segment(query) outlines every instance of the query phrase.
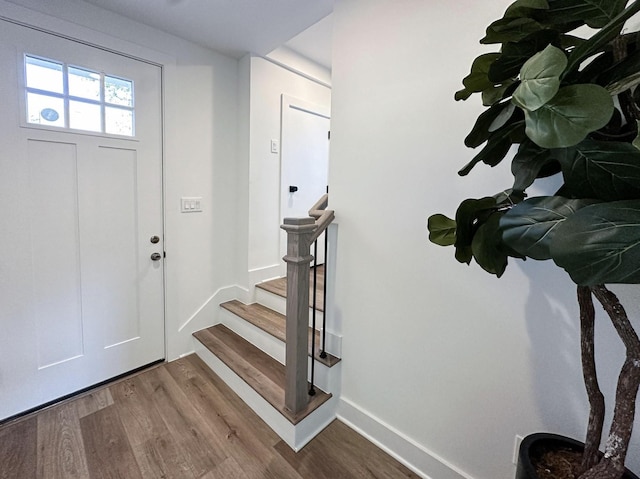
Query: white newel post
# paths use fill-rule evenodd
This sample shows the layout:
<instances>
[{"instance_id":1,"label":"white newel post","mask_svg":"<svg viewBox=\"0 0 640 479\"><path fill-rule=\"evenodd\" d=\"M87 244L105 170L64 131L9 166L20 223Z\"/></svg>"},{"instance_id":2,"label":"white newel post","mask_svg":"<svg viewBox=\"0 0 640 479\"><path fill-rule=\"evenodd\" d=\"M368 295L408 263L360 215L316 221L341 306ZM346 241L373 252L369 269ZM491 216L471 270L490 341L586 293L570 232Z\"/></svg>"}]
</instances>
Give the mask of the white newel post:
<instances>
[{"instance_id":1,"label":"white newel post","mask_svg":"<svg viewBox=\"0 0 640 479\"><path fill-rule=\"evenodd\" d=\"M309 279L310 265L313 259L310 250L316 226L314 218L285 218L281 228L287 232L287 255L283 258L287 265L286 335L286 374L285 407L295 414L305 409L309 401L307 373L308 369L309 315Z\"/></svg>"}]
</instances>

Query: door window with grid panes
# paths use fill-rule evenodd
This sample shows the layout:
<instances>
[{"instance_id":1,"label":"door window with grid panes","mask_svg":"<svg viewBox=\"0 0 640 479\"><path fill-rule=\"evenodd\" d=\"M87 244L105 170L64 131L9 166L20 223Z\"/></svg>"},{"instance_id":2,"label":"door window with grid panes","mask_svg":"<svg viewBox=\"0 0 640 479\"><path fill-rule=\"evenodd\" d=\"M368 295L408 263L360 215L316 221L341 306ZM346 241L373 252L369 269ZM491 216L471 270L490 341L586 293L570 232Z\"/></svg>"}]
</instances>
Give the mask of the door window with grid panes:
<instances>
[{"instance_id":1,"label":"door window with grid panes","mask_svg":"<svg viewBox=\"0 0 640 479\"><path fill-rule=\"evenodd\" d=\"M36 125L111 135L135 137L134 85L132 80L57 61L25 54L25 71L26 123Z\"/></svg>"}]
</instances>

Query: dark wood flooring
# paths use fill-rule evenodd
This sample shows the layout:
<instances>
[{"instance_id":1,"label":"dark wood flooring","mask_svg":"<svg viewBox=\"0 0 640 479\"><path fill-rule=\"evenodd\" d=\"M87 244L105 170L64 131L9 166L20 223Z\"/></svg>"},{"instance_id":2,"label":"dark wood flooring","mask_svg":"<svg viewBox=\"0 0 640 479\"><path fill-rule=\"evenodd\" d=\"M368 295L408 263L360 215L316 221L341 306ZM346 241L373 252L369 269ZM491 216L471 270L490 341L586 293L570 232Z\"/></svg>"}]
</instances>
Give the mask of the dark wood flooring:
<instances>
[{"instance_id":1,"label":"dark wood flooring","mask_svg":"<svg viewBox=\"0 0 640 479\"><path fill-rule=\"evenodd\" d=\"M337 420L299 452L295 453L196 356L192 355L170 363L166 363L12 422L0 427L0 479L140 478L193 479L340 479L419 477Z\"/></svg>"}]
</instances>

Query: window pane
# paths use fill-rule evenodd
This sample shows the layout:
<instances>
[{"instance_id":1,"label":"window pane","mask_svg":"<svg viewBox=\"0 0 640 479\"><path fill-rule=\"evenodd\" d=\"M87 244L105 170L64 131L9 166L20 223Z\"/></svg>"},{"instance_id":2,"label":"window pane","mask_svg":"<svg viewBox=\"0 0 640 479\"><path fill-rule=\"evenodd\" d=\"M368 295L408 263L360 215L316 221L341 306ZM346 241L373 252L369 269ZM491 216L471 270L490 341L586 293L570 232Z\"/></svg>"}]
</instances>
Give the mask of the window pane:
<instances>
[{"instance_id":1,"label":"window pane","mask_svg":"<svg viewBox=\"0 0 640 479\"><path fill-rule=\"evenodd\" d=\"M63 99L49 96L32 93L27 93L27 121L30 123L61 127L65 127L64 103Z\"/></svg>"},{"instance_id":2,"label":"window pane","mask_svg":"<svg viewBox=\"0 0 640 479\"><path fill-rule=\"evenodd\" d=\"M119 108L107 107L105 109L105 121L106 125L105 132L109 134L113 134L129 136L133 136L133 111Z\"/></svg>"},{"instance_id":3,"label":"window pane","mask_svg":"<svg viewBox=\"0 0 640 479\"><path fill-rule=\"evenodd\" d=\"M101 125L101 109L99 105L91 104L78 101L70 101L69 104L70 124L70 128L88 131L99 132L102 130Z\"/></svg>"},{"instance_id":4,"label":"window pane","mask_svg":"<svg viewBox=\"0 0 640 479\"><path fill-rule=\"evenodd\" d=\"M105 102L117 105L133 107L133 82L128 80L121 79L113 77L105 76Z\"/></svg>"},{"instance_id":5,"label":"window pane","mask_svg":"<svg viewBox=\"0 0 640 479\"><path fill-rule=\"evenodd\" d=\"M69 95L97 101L100 101L100 93L101 89L100 84L100 74L98 73L73 67L68 67Z\"/></svg>"},{"instance_id":6,"label":"window pane","mask_svg":"<svg viewBox=\"0 0 640 479\"><path fill-rule=\"evenodd\" d=\"M63 94L63 68L62 64L57 63L40 59L34 57L26 56L26 82L27 87Z\"/></svg>"}]
</instances>

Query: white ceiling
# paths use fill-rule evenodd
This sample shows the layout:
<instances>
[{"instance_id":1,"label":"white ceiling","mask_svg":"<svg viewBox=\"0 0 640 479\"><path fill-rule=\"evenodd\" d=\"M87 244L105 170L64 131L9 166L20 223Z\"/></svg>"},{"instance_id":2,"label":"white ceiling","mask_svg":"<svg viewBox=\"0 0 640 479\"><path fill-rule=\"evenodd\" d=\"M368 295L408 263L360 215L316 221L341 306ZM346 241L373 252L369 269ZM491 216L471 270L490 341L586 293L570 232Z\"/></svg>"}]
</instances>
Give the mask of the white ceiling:
<instances>
[{"instance_id":1,"label":"white ceiling","mask_svg":"<svg viewBox=\"0 0 640 479\"><path fill-rule=\"evenodd\" d=\"M264 55L281 46L331 13L334 0L126 0L83 0L140 22L237 58L249 53ZM330 63L330 22L322 22L309 33L294 41L288 47L326 66L327 55Z\"/></svg>"}]
</instances>

